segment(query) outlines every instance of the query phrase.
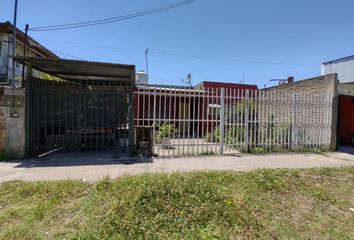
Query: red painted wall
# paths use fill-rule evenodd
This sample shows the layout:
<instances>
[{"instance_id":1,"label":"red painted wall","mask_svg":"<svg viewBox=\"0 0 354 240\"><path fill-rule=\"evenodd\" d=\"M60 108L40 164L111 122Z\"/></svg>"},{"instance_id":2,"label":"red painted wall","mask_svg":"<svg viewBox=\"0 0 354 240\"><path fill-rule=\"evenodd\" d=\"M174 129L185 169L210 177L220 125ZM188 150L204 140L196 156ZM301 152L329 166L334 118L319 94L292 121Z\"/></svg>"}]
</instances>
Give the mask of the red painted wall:
<instances>
[{"instance_id":1,"label":"red painted wall","mask_svg":"<svg viewBox=\"0 0 354 240\"><path fill-rule=\"evenodd\" d=\"M339 110L339 117L340 145L349 145L354 146L353 142L354 134L354 97L350 96L345 96L341 95L339 98L340 103Z\"/></svg>"},{"instance_id":2,"label":"red painted wall","mask_svg":"<svg viewBox=\"0 0 354 240\"><path fill-rule=\"evenodd\" d=\"M190 96L186 97L183 90L181 92L174 90L171 91L166 89L156 91L163 96L157 96L156 100L158 107L161 100L163 104L167 101L166 108L171 107L171 113L170 117L178 119L179 117L180 102L185 102L190 104L190 119L198 119L197 115L198 111L197 107L199 106L199 119L210 120L208 125L204 121L204 127L200 122L199 127L199 132L202 133L202 129L204 130L204 134L213 130L218 125L218 121L207 114L208 104L220 104L221 87L225 89L225 103L230 104L238 100L232 97L228 99L228 96L234 96L234 94L239 94L239 96L245 96L245 90L251 90L250 95L254 94L253 91L258 89L256 85L251 85L230 83L210 82L203 82L197 87L200 91L203 87L206 92L200 95L204 95L204 99L198 97L198 93L190 92ZM140 119L144 118L148 118L152 119L153 103L154 99L152 95L145 95L144 97L140 95L139 100L136 93L135 95L135 118L139 118L139 121L135 121L135 125L152 125L152 121L146 121L144 122ZM140 111L145 104L146 112L150 104L150 117L147 116L143 117L143 111L138 112L138 104ZM144 91L147 92L153 93L154 91L152 89ZM161 112L162 118L165 118L164 112ZM176 123L176 128L180 127L178 123ZM192 111L195 103L195 112ZM155 115L159 116L158 110ZM136 87L135 92L139 91ZM166 113L166 117L170 114ZM184 96L177 96L181 94ZM190 124L197 124L192 122Z\"/></svg>"},{"instance_id":3,"label":"red painted wall","mask_svg":"<svg viewBox=\"0 0 354 240\"><path fill-rule=\"evenodd\" d=\"M256 90L258 89L257 85L239 84L235 83L231 83L215 82L203 81L201 84L202 87L207 88L221 88L230 89L234 89L247 90L245 89L252 90Z\"/></svg>"}]
</instances>

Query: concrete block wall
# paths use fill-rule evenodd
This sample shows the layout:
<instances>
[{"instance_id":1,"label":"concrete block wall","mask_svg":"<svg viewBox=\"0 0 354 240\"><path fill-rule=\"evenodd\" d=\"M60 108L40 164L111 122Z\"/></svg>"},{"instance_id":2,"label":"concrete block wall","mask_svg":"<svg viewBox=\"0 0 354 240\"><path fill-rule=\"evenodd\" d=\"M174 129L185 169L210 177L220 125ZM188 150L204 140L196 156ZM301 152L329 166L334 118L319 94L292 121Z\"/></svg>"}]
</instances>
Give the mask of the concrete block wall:
<instances>
[{"instance_id":1,"label":"concrete block wall","mask_svg":"<svg viewBox=\"0 0 354 240\"><path fill-rule=\"evenodd\" d=\"M332 110L331 117L332 115L331 124L331 148L333 149L337 148L337 132L338 110L338 74L329 74L312 78L284 84L264 89L261 91L283 91L301 93L324 93L328 94L333 97L332 106Z\"/></svg>"},{"instance_id":2,"label":"concrete block wall","mask_svg":"<svg viewBox=\"0 0 354 240\"><path fill-rule=\"evenodd\" d=\"M6 158L13 159L19 159L24 158L25 154L25 88L0 87L0 151Z\"/></svg>"},{"instance_id":3,"label":"concrete block wall","mask_svg":"<svg viewBox=\"0 0 354 240\"><path fill-rule=\"evenodd\" d=\"M282 84L281 85L268 88L267 88L263 90L270 91L284 91L297 92L318 93L326 93L334 95L338 94L337 93L337 74L328 74L330 75L326 75L312 78L298 81L290 83Z\"/></svg>"}]
</instances>

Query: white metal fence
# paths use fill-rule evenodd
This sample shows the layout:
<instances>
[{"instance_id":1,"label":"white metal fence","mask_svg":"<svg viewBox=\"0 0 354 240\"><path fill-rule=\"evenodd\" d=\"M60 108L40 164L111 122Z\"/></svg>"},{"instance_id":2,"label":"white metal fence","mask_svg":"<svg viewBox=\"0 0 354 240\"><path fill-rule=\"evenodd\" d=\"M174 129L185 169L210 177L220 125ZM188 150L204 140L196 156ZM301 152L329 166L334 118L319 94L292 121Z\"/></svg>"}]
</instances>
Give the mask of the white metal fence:
<instances>
[{"instance_id":1,"label":"white metal fence","mask_svg":"<svg viewBox=\"0 0 354 240\"><path fill-rule=\"evenodd\" d=\"M151 127L153 131L153 152L160 156L199 155L204 155L243 152L265 152L288 151L311 149L322 149L330 147L332 110L332 98L329 94L319 93L301 93L231 89L218 88L196 89L165 86L139 86L135 94L135 105L136 109L135 120L135 127Z\"/></svg>"}]
</instances>

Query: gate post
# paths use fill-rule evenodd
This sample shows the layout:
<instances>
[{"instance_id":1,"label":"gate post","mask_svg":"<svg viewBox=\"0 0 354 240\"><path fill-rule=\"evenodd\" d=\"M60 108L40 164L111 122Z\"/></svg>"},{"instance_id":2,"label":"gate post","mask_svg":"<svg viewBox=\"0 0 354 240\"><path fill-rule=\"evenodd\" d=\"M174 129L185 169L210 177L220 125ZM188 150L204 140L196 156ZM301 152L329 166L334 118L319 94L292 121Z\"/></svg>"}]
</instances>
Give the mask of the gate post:
<instances>
[{"instance_id":1,"label":"gate post","mask_svg":"<svg viewBox=\"0 0 354 240\"><path fill-rule=\"evenodd\" d=\"M292 120L291 137L291 142L292 150L295 150L296 146L295 145L295 121L296 123L295 118L295 93L292 93Z\"/></svg>"},{"instance_id":2,"label":"gate post","mask_svg":"<svg viewBox=\"0 0 354 240\"><path fill-rule=\"evenodd\" d=\"M29 62L27 65L26 81L25 84L26 90L25 111L25 157L28 158L32 157L32 106L32 66Z\"/></svg>"},{"instance_id":3,"label":"gate post","mask_svg":"<svg viewBox=\"0 0 354 240\"><path fill-rule=\"evenodd\" d=\"M154 85L154 90L153 107L153 129L152 150L152 154L156 154L155 151L155 138L156 140L155 136L156 132L155 134L156 122L156 97L157 93L156 92L156 87L158 86ZM145 107L144 105L143 111L145 111ZM150 95L148 95L149 97L150 99ZM148 113L149 115L150 117L150 113ZM161 95L160 98L161 100Z\"/></svg>"},{"instance_id":4,"label":"gate post","mask_svg":"<svg viewBox=\"0 0 354 240\"><path fill-rule=\"evenodd\" d=\"M245 139L244 145L245 151L248 152L249 144L249 90L247 89L245 93L246 94L245 99L245 124L244 141Z\"/></svg>"},{"instance_id":5,"label":"gate post","mask_svg":"<svg viewBox=\"0 0 354 240\"><path fill-rule=\"evenodd\" d=\"M220 103L221 108L220 111L220 147L219 152L222 156L224 149L224 128L225 116L224 112L225 102L225 89L223 88L221 88Z\"/></svg>"},{"instance_id":6,"label":"gate post","mask_svg":"<svg viewBox=\"0 0 354 240\"><path fill-rule=\"evenodd\" d=\"M134 95L135 89L135 68L134 66L133 71L131 74L130 85L129 97L129 101L130 105L128 110L129 118L129 154L132 156L134 152L134 124L135 106L135 102L134 104L135 97L135 93Z\"/></svg>"}]
</instances>

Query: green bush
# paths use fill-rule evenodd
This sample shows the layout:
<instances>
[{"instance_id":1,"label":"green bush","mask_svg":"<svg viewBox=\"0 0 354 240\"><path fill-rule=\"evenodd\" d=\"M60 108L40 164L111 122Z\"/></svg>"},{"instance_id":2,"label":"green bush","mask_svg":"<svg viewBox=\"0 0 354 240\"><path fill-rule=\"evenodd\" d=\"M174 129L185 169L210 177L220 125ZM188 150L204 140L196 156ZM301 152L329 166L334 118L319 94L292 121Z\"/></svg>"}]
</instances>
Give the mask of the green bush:
<instances>
[{"instance_id":1,"label":"green bush","mask_svg":"<svg viewBox=\"0 0 354 240\"><path fill-rule=\"evenodd\" d=\"M236 126L232 126L228 128L225 135L225 143L230 144L228 145L243 143L244 141L245 133L244 135L245 130L244 127Z\"/></svg>"},{"instance_id":2,"label":"green bush","mask_svg":"<svg viewBox=\"0 0 354 240\"><path fill-rule=\"evenodd\" d=\"M219 143L220 141L220 127L217 127L212 130L212 131L207 133L205 137L205 141L208 142Z\"/></svg>"},{"instance_id":3,"label":"green bush","mask_svg":"<svg viewBox=\"0 0 354 240\"><path fill-rule=\"evenodd\" d=\"M158 141L160 141L161 142L163 138L173 138L177 135L179 131L175 126L175 125L167 123L161 123L157 125L157 131L158 129L157 135Z\"/></svg>"},{"instance_id":4,"label":"green bush","mask_svg":"<svg viewBox=\"0 0 354 240\"><path fill-rule=\"evenodd\" d=\"M203 156L208 156L217 155L212 151L205 151L200 154Z\"/></svg>"}]
</instances>

